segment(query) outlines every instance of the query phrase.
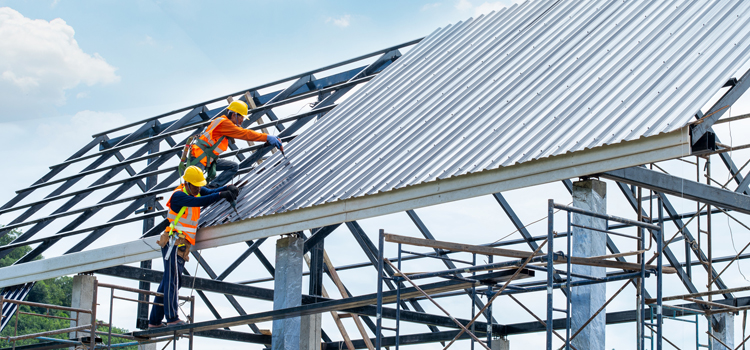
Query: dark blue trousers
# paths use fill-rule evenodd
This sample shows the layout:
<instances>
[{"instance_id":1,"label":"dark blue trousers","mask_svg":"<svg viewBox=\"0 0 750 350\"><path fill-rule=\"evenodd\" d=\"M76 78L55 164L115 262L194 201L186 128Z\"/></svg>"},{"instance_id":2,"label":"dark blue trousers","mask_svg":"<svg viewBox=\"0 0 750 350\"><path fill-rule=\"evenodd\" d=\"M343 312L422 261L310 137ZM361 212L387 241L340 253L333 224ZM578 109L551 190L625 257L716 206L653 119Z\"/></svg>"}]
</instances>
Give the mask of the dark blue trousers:
<instances>
[{"instance_id":1,"label":"dark blue trousers","mask_svg":"<svg viewBox=\"0 0 750 350\"><path fill-rule=\"evenodd\" d=\"M178 303L179 289L181 285L180 279L180 275L184 267L184 259L177 255L177 248L172 250L171 255L168 260L163 260L164 264L164 274L157 291L164 294L164 297L159 296L154 298L154 303L163 304L163 306L153 304L149 319L149 324L154 325L160 325L165 316L168 323L179 320L179 308ZM165 245L162 249L162 256L166 257L168 251L169 245Z\"/></svg>"}]
</instances>

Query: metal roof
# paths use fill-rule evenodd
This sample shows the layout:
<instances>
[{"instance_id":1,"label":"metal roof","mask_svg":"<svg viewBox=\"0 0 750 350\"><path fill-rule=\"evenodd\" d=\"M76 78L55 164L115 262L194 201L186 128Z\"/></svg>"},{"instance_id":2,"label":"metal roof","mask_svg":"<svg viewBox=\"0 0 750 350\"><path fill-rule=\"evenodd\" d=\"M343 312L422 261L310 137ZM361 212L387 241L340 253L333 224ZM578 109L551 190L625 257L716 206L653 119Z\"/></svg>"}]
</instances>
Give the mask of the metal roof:
<instances>
[{"instance_id":1,"label":"metal roof","mask_svg":"<svg viewBox=\"0 0 750 350\"><path fill-rule=\"evenodd\" d=\"M491 169L682 129L738 69L750 59L750 1L551 1L531 1L437 30L286 146L288 165L279 152L245 177L250 181L237 204L242 219L293 210ZM239 220L225 203L209 208L203 216L203 226Z\"/></svg>"}]
</instances>

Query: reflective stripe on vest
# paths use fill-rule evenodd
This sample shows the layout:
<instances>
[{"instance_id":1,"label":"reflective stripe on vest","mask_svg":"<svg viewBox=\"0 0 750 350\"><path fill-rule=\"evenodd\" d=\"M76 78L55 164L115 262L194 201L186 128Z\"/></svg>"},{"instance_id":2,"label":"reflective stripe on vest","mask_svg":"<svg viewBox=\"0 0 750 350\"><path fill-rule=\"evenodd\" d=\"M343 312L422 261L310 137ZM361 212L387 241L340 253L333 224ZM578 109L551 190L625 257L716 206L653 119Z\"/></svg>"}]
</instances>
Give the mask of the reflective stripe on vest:
<instances>
[{"instance_id":1,"label":"reflective stripe on vest","mask_svg":"<svg viewBox=\"0 0 750 350\"><path fill-rule=\"evenodd\" d=\"M171 233L175 231L185 238L193 245L195 244L195 237L200 216L200 207L182 207L179 212L173 211L171 205L171 196L170 199L167 203L169 210L167 218L170 224L164 231ZM184 184L180 184L173 192L180 192L190 195L185 188ZM197 197L201 197L199 193Z\"/></svg>"},{"instance_id":2,"label":"reflective stripe on vest","mask_svg":"<svg viewBox=\"0 0 750 350\"><path fill-rule=\"evenodd\" d=\"M202 142L210 147L212 146L221 139L221 141L218 146L213 149L213 153L217 156L219 155L228 149L229 141L228 137L220 138L224 135L215 135L214 131L221 123L226 122L233 123L225 116L221 116L221 117L214 119L200 136L198 142ZM203 154L203 150L196 145L192 145L192 153L194 158L198 158ZM204 166L207 165L207 158L203 157L200 161Z\"/></svg>"}]
</instances>

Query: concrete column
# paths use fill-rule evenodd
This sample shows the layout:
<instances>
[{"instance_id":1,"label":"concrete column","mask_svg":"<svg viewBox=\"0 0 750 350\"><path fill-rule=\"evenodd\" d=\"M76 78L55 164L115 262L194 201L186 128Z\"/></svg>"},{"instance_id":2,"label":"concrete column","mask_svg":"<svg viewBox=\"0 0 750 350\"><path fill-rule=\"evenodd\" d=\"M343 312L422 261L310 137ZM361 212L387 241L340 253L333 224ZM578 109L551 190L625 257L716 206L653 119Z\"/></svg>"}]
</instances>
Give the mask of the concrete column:
<instances>
[{"instance_id":1,"label":"concrete column","mask_svg":"<svg viewBox=\"0 0 750 350\"><path fill-rule=\"evenodd\" d=\"M710 337L711 349L716 350L733 350L734 344L734 314L729 313L714 314L714 322L712 325L713 331L713 335L726 345L731 347L729 349L721 344L721 343ZM717 320L720 322L715 322Z\"/></svg>"},{"instance_id":2,"label":"concrete column","mask_svg":"<svg viewBox=\"0 0 750 350\"><path fill-rule=\"evenodd\" d=\"M303 248L304 242L302 238L294 236L280 238L277 242L274 290L274 310L300 306L301 302L303 263ZM300 316L273 321L272 350L300 350L300 335L301 325Z\"/></svg>"},{"instance_id":3,"label":"concrete column","mask_svg":"<svg viewBox=\"0 0 750 350\"><path fill-rule=\"evenodd\" d=\"M509 341L508 339L497 338L499 339L493 339L491 345L491 350L510 350L510 346Z\"/></svg>"},{"instance_id":4,"label":"concrete column","mask_svg":"<svg viewBox=\"0 0 750 350\"><path fill-rule=\"evenodd\" d=\"M88 309L92 308L94 293L94 283L97 279L92 275L77 275L73 278L71 306L75 308ZM91 315L86 313L81 313L78 316L78 326L87 325L91 325ZM77 338L90 336L90 332L72 332L69 334L71 338ZM71 312L71 318L76 318L76 312ZM76 325L75 321L70 321L71 327L75 327Z\"/></svg>"},{"instance_id":5,"label":"concrete column","mask_svg":"<svg viewBox=\"0 0 750 350\"><path fill-rule=\"evenodd\" d=\"M572 335L603 305L606 299L606 285L602 283L592 285L573 287L572 292L571 315ZM573 206L582 209L598 213L606 213L606 183L596 180L577 181L573 185ZM606 255L606 233L596 231L572 227L573 236L572 247L572 255L578 257L589 257ZM602 311L592 322L588 324L572 343L578 350L605 350L605 311ZM572 214L572 223L600 229L606 229L606 221L581 214ZM573 265L572 269L574 273L597 277L606 277L606 268L600 267L577 265Z\"/></svg>"},{"instance_id":6,"label":"concrete column","mask_svg":"<svg viewBox=\"0 0 750 350\"><path fill-rule=\"evenodd\" d=\"M150 343L146 344L142 344L138 345L138 350L157 350L157 343Z\"/></svg>"}]
</instances>

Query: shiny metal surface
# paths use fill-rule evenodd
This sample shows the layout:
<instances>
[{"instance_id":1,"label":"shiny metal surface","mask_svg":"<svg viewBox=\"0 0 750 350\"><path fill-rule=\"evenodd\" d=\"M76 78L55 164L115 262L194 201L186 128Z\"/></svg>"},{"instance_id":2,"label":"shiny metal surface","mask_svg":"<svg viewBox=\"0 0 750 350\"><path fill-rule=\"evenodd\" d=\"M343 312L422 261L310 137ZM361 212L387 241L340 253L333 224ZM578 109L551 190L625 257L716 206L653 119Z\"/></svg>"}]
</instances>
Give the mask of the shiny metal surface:
<instances>
[{"instance_id":1,"label":"shiny metal surface","mask_svg":"<svg viewBox=\"0 0 750 350\"><path fill-rule=\"evenodd\" d=\"M750 1L530 1L528 2L436 30L362 89L353 94L285 147L290 165L278 153L245 177L249 182L237 204L242 220L387 191L436 180L509 166L533 160L669 132L682 128L750 58ZM225 203L209 208L203 216L202 227L240 219Z\"/></svg>"}]
</instances>

